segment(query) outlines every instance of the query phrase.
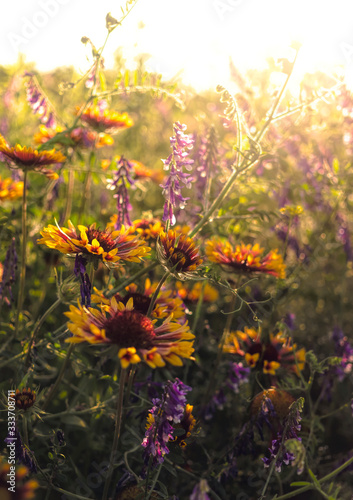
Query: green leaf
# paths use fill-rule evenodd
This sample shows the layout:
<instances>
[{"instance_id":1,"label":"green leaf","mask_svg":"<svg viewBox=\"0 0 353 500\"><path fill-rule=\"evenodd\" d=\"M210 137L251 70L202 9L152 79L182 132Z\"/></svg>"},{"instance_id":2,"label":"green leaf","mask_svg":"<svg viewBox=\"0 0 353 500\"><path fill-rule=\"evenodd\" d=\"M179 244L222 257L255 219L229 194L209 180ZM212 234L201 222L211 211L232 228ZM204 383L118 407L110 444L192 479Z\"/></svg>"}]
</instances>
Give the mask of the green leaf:
<instances>
[{"instance_id":1,"label":"green leaf","mask_svg":"<svg viewBox=\"0 0 353 500\"><path fill-rule=\"evenodd\" d=\"M87 428L87 425L85 421L81 418L75 415L71 415L67 414L69 415L64 415L61 420L63 423L74 426L83 428Z\"/></svg>"},{"instance_id":2,"label":"green leaf","mask_svg":"<svg viewBox=\"0 0 353 500\"><path fill-rule=\"evenodd\" d=\"M310 476L313 481L313 482L316 486L320 487L319 481L318 480L314 473L313 473L311 469L308 468L308 472Z\"/></svg>"},{"instance_id":3,"label":"green leaf","mask_svg":"<svg viewBox=\"0 0 353 500\"><path fill-rule=\"evenodd\" d=\"M310 482L302 481L296 481L298 482L294 482L290 484L291 487L296 486L307 486L312 484Z\"/></svg>"}]
</instances>

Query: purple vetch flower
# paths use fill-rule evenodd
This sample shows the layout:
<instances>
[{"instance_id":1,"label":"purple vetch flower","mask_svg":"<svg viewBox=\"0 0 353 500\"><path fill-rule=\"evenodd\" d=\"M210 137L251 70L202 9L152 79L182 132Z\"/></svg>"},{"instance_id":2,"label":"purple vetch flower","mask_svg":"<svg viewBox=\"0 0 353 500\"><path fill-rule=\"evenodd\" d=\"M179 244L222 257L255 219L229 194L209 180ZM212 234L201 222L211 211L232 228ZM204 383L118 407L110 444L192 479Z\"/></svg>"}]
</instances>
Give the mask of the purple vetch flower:
<instances>
[{"instance_id":1,"label":"purple vetch flower","mask_svg":"<svg viewBox=\"0 0 353 500\"><path fill-rule=\"evenodd\" d=\"M186 393L192 389L187 386L176 377L174 382L168 381L166 385L161 399L157 398L152 400L153 406L148 416L145 436L141 444L145 448L144 455L145 464L147 464L152 457L152 467L164 461L164 455L169 454L169 449L167 445L169 440L173 439L173 428L172 424L176 424L180 422L184 414L184 410L186 405Z\"/></svg>"},{"instance_id":2,"label":"purple vetch flower","mask_svg":"<svg viewBox=\"0 0 353 500\"><path fill-rule=\"evenodd\" d=\"M301 417L300 413L303 408L303 398L300 398L291 405L288 416L284 419L283 428L277 434L276 439L272 440L271 448L269 448L270 453L270 457L265 457L262 459L265 467L269 467L275 459L275 468L277 472L281 472L282 464L288 465L296 459L293 453L289 452L286 448L286 441L291 440L296 440L300 442L301 438L298 437L297 432L301 430Z\"/></svg>"},{"instance_id":3,"label":"purple vetch flower","mask_svg":"<svg viewBox=\"0 0 353 500\"><path fill-rule=\"evenodd\" d=\"M243 384L249 381L250 367L244 367L242 363L235 362L231 364L230 371L227 381L227 386L231 388L235 393L239 393L239 387Z\"/></svg>"},{"instance_id":4,"label":"purple vetch flower","mask_svg":"<svg viewBox=\"0 0 353 500\"><path fill-rule=\"evenodd\" d=\"M335 355L342 358L340 365L333 367L335 374L341 382L345 377L346 375L352 372L353 364L353 348L346 337L343 332L339 327L335 327L333 331L332 337L335 344Z\"/></svg>"},{"instance_id":5,"label":"purple vetch flower","mask_svg":"<svg viewBox=\"0 0 353 500\"><path fill-rule=\"evenodd\" d=\"M207 494L210 490L206 479L201 479L199 483L195 485L191 495L190 494L189 500L210 500L210 498L208 494Z\"/></svg>"},{"instance_id":6,"label":"purple vetch flower","mask_svg":"<svg viewBox=\"0 0 353 500\"><path fill-rule=\"evenodd\" d=\"M43 93L36 78L32 73L26 72L24 76L29 77L29 80L25 83L27 96L27 101L33 110L34 114L38 114L41 122L45 124L47 128L56 128L56 121L54 111L47 97Z\"/></svg>"},{"instance_id":7,"label":"purple vetch flower","mask_svg":"<svg viewBox=\"0 0 353 500\"><path fill-rule=\"evenodd\" d=\"M284 324L291 330L294 330L296 327L295 321L296 315L293 313L288 313L290 312L286 313L283 319Z\"/></svg>"},{"instance_id":8,"label":"purple vetch flower","mask_svg":"<svg viewBox=\"0 0 353 500\"><path fill-rule=\"evenodd\" d=\"M174 134L170 139L170 143L172 147L172 153L167 159L163 160L164 166L164 170L169 171L169 175L166 178L164 183L159 186L163 188L163 194L165 198L163 221L170 221L170 225L174 225L176 221L174 210L177 206L181 209L185 208L185 203L190 198L184 198L181 193L183 183L187 188L191 188L191 183L193 180L190 174L183 172L183 167L190 171L192 168L193 161L189 157L189 151L193 148L194 140L191 134L185 134L186 125L175 122L173 126Z\"/></svg>"},{"instance_id":9,"label":"purple vetch flower","mask_svg":"<svg viewBox=\"0 0 353 500\"><path fill-rule=\"evenodd\" d=\"M12 284L14 283L16 276L18 258L16 250L15 238L13 237L6 254L2 270L2 277L0 274L0 302L5 301L9 307L14 300L12 292Z\"/></svg>"},{"instance_id":10,"label":"purple vetch flower","mask_svg":"<svg viewBox=\"0 0 353 500\"><path fill-rule=\"evenodd\" d=\"M201 143L195 155L195 163L196 167L193 173L195 179L194 188L197 199L203 202L205 198L205 191L207 187L208 180L210 176L215 177L216 175L219 157L219 153L217 145L217 139L214 127L212 125L206 137L201 137Z\"/></svg>"},{"instance_id":11,"label":"purple vetch flower","mask_svg":"<svg viewBox=\"0 0 353 500\"><path fill-rule=\"evenodd\" d=\"M20 434L16 427L15 432L11 431L5 439L4 441L9 449L13 449L13 444L15 447L15 460L24 465L32 472L35 473L37 472L37 467L35 462L32 457L32 453L23 443ZM9 434L15 434L14 436Z\"/></svg>"},{"instance_id":12,"label":"purple vetch flower","mask_svg":"<svg viewBox=\"0 0 353 500\"><path fill-rule=\"evenodd\" d=\"M83 305L90 306L91 302L91 283L88 275L86 271L87 259L81 255L77 253L75 260L74 272L75 276L79 278L80 280L81 304Z\"/></svg>"},{"instance_id":13,"label":"purple vetch flower","mask_svg":"<svg viewBox=\"0 0 353 500\"><path fill-rule=\"evenodd\" d=\"M212 419L217 409L222 410L223 409L226 402L226 397L222 388L220 388L215 392L210 401L205 408L203 414L205 420L207 421Z\"/></svg>"},{"instance_id":14,"label":"purple vetch flower","mask_svg":"<svg viewBox=\"0 0 353 500\"><path fill-rule=\"evenodd\" d=\"M272 430L273 428L271 421L277 417L277 415L272 402L270 398L265 396L263 397L261 402L261 406L258 413L255 424L258 430L262 440L264 440L263 432L264 424L268 425L268 428Z\"/></svg>"},{"instance_id":15,"label":"purple vetch flower","mask_svg":"<svg viewBox=\"0 0 353 500\"><path fill-rule=\"evenodd\" d=\"M132 226L132 224L129 216L129 212L132 208L129 197L128 191L127 187L135 188L135 182L132 178L133 166L123 155L117 161L117 169L114 173L113 179L108 180L108 184L107 188L111 190L116 190L114 197L117 201L117 220L115 225L115 229L118 230L124 225Z\"/></svg>"}]
</instances>

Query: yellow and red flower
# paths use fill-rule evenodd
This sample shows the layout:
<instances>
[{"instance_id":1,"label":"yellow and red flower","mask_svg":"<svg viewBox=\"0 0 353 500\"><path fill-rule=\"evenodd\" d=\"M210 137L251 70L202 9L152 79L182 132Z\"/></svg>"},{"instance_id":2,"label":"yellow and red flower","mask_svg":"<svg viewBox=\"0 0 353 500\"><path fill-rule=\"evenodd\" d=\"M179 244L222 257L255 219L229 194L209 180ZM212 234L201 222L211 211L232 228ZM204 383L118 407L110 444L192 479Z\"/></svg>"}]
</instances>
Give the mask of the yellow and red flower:
<instances>
[{"instance_id":1,"label":"yellow and red flower","mask_svg":"<svg viewBox=\"0 0 353 500\"><path fill-rule=\"evenodd\" d=\"M87 342L93 344L109 344L119 346L118 357L123 368L143 361L152 368L163 367L168 362L176 366L182 366L182 358L190 359L193 352L193 340L194 336L189 329L187 322L181 325L170 316L160 325L156 327L156 321L149 318L134 308L133 298L129 299L126 305L118 301L113 297L108 304L100 304L99 309L78 305L78 307L70 306L70 312L65 313L70 320L68 327L73 335L65 341L72 343L78 343Z\"/></svg>"},{"instance_id":2,"label":"yellow and red flower","mask_svg":"<svg viewBox=\"0 0 353 500\"><path fill-rule=\"evenodd\" d=\"M178 233L174 230L170 230L167 232L161 231L157 245L157 252L159 260L162 266L177 278L181 280L191 279L195 276L195 272L202 263L203 261L200 257L194 241L186 236L185 234Z\"/></svg>"},{"instance_id":3,"label":"yellow and red flower","mask_svg":"<svg viewBox=\"0 0 353 500\"><path fill-rule=\"evenodd\" d=\"M114 111L110 111L106 109L102 110L97 106L90 106L81 114L80 119L84 123L85 123L98 132L104 132L112 134L116 134L120 130L131 127L134 123L131 117L126 113L119 113Z\"/></svg>"},{"instance_id":4,"label":"yellow and red flower","mask_svg":"<svg viewBox=\"0 0 353 500\"><path fill-rule=\"evenodd\" d=\"M108 228L104 230L97 229L95 223L87 227L79 224L77 231L71 221L68 221L69 228L61 228L58 226L50 225L41 231L42 238L37 243L43 244L50 248L55 249L65 254L74 255L81 254L88 258L100 260L107 264L113 265L121 261L136 262L140 262L150 249L146 246L144 241L135 236L131 235L130 231L123 226L120 230L112 231Z\"/></svg>"},{"instance_id":5,"label":"yellow and red flower","mask_svg":"<svg viewBox=\"0 0 353 500\"><path fill-rule=\"evenodd\" d=\"M35 498L35 491L39 485L36 480L25 480L26 476L29 474L29 470L24 465L16 465L14 474L15 476L15 487L14 491L10 493L8 490L9 486L10 466L5 458L6 457L0 457L0 498L3 500L30 500Z\"/></svg>"},{"instance_id":6,"label":"yellow and red flower","mask_svg":"<svg viewBox=\"0 0 353 500\"><path fill-rule=\"evenodd\" d=\"M263 256L264 248L261 248L259 244L251 245L242 243L234 247L227 241L222 241L218 239L214 239L206 241L206 254L209 260L218 264L226 266L236 272L245 273L263 273L272 275L279 278L285 279L285 265L282 258L277 249L271 251Z\"/></svg>"},{"instance_id":7,"label":"yellow and red flower","mask_svg":"<svg viewBox=\"0 0 353 500\"><path fill-rule=\"evenodd\" d=\"M253 328L245 327L243 331L230 332L226 338L223 348L224 352L241 355L251 368L261 369L265 374L276 375L278 369L282 368L298 374L298 370L303 370L305 365L305 348L296 351L296 344L292 344L290 339L281 332L274 334L271 333L267 342L263 340L261 332Z\"/></svg>"},{"instance_id":8,"label":"yellow and red flower","mask_svg":"<svg viewBox=\"0 0 353 500\"><path fill-rule=\"evenodd\" d=\"M100 133L81 127L77 127L70 132L70 134L66 133L65 132L63 140L63 135L58 135L56 143L61 144L67 143L69 137L72 141L72 145L80 146L84 148L93 147L100 148L114 144L114 139L108 134ZM62 127L57 127L53 129L48 128L44 125L40 125L39 132L34 135L34 141L38 144L43 144L63 131Z\"/></svg>"},{"instance_id":9,"label":"yellow and red flower","mask_svg":"<svg viewBox=\"0 0 353 500\"><path fill-rule=\"evenodd\" d=\"M42 173L51 179L58 179L58 174L51 170L45 168L46 166L64 162L67 158L60 152L54 150L56 149L39 151L30 147L22 146L18 144L14 147L10 147L6 143L2 142L0 144L0 151L11 166L15 165L22 170L33 170Z\"/></svg>"},{"instance_id":10,"label":"yellow and red flower","mask_svg":"<svg viewBox=\"0 0 353 500\"><path fill-rule=\"evenodd\" d=\"M0 201L13 200L20 198L23 194L23 181L13 181L13 179L9 178L2 179L0 175Z\"/></svg>"},{"instance_id":11,"label":"yellow and red flower","mask_svg":"<svg viewBox=\"0 0 353 500\"><path fill-rule=\"evenodd\" d=\"M148 178L155 182L159 184L163 181L164 177L164 175L163 171L159 170L152 170L148 168L144 165L141 162L133 160L129 162L132 164L135 176L142 179L144 178Z\"/></svg>"},{"instance_id":12,"label":"yellow and red flower","mask_svg":"<svg viewBox=\"0 0 353 500\"><path fill-rule=\"evenodd\" d=\"M165 318L173 314L173 319L180 319L185 320L185 306L175 290L167 290L162 288L159 293L150 316L157 319ZM152 283L148 278L145 282L144 290L140 293L136 284L131 284L125 288L127 293L123 296L117 293L114 296L117 302L122 302L125 306L132 297L134 304L134 309L143 314L147 314L150 305L151 299L158 285L158 282ZM95 289L95 294L92 295L91 299L93 303L98 303L107 305L111 302L104 295Z\"/></svg>"},{"instance_id":13,"label":"yellow and red flower","mask_svg":"<svg viewBox=\"0 0 353 500\"><path fill-rule=\"evenodd\" d=\"M184 414L179 424L176 424L175 427L177 429L184 429L184 434L179 434L175 437L173 442L177 444L183 449L186 445L185 439L189 438L193 429L195 428L196 420L192 414L193 406L187 403L184 411Z\"/></svg>"}]
</instances>

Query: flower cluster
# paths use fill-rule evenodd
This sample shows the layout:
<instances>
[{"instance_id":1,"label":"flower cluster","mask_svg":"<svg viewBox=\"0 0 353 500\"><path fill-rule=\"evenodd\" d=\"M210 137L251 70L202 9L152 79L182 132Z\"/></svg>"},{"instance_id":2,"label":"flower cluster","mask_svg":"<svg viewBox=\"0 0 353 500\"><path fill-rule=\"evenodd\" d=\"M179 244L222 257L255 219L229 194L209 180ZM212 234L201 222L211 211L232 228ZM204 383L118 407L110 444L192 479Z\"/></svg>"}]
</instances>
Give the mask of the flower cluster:
<instances>
[{"instance_id":1,"label":"flower cluster","mask_svg":"<svg viewBox=\"0 0 353 500\"><path fill-rule=\"evenodd\" d=\"M162 160L164 164L164 170L169 171L169 175L161 186L163 189L163 194L165 198L163 221L169 221L172 226L176 223L176 218L174 212L175 207L183 209L188 198L184 198L181 193L182 185L183 184L190 189L192 179L189 173L183 173L183 167L190 171L193 161L189 157L189 152L192 148L194 143L192 136L184 133L187 127L179 122L175 122L173 128L174 132L174 136L169 139L172 147L172 152L166 160Z\"/></svg>"},{"instance_id":2,"label":"flower cluster","mask_svg":"<svg viewBox=\"0 0 353 500\"><path fill-rule=\"evenodd\" d=\"M9 434L4 440L7 445L15 445L15 460L28 468L31 472L36 473L37 471L37 467L35 462L32 456L33 453L23 444L21 436L19 432L16 427L15 433L11 432L14 436Z\"/></svg>"},{"instance_id":3,"label":"flower cluster","mask_svg":"<svg viewBox=\"0 0 353 500\"><path fill-rule=\"evenodd\" d=\"M108 189L116 191L113 198L116 198L117 204L117 216L114 229L119 230L124 225L131 226L132 224L129 216L129 212L132 208L130 202L128 190L128 186L135 188L135 183L131 176L133 172L133 166L123 155L116 161L117 169L114 173L114 178L108 181Z\"/></svg>"},{"instance_id":4,"label":"flower cluster","mask_svg":"<svg viewBox=\"0 0 353 500\"><path fill-rule=\"evenodd\" d=\"M171 424L179 424L182 420L184 415L186 404L186 394L192 389L176 378L174 382L168 381L166 385L161 399L153 399L153 407L150 411L147 420L145 436L141 444L145 448L144 459L146 466L151 458L153 466L164 461L164 455L169 454L168 442L174 440L173 435L174 428ZM190 407L188 411L191 415Z\"/></svg>"},{"instance_id":5,"label":"flower cluster","mask_svg":"<svg viewBox=\"0 0 353 500\"><path fill-rule=\"evenodd\" d=\"M332 336L335 344L335 351L336 355L342 358L340 365L333 367L334 372L340 381L341 381L345 378L347 374L351 373L353 368L353 348L349 342L347 337L343 333L341 329L335 326Z\"/></svg>"},{"instance_id":6,"label":"flower cluster","mask_svg":"<svg viewBox=\"0 0 353 500\"><path fill-rule=\"evenodd\" d=\"M242 243L234 247L227 241L223 242L217 238L206 242L206 255L210 261L222 265L235 272L242 273L260 273L269 274L279 278L285 279L285 265L282 257L277 250L272 250L263 257L264 250L259 244L251 245Z\"/></svg>"},{"instance_id":7,"label":"flower cluster","mask_svg":"<svg viewBox=\"0 0 353 500\"><path fill-rule=\"evenodd\" d=\"M44 94L36 78L33 74L27 72L25 75L29 77L28 81L25 83L27 96L27 101L31 107L34 113L38 115L43 123L49 128L54 128L56 125L55 115L54 114L53 109L48 99Z\"/></svg>"},{"instance_id":8,"label":"flower cluster","mask_svg":"<svg viewBox=\"0 0 353 500\"><path fill-rule=\"evenodd\" d=\"M182 358L190 358L194 349L191 341L194 337L189 328L187 322L183 324L173 321L172 316L165 319L161 325L156 326L156 320L152 320L135 308L133 298L128 299L126 305L118 301L113 297L109 302L105 300L99 304L99 309L91 307L79 306L80 307L70 306L70 312L65 313L70 320L68 327L73 335L65 341L72 343L110 344L118 347L118 357L123 368L143 361L152 368L163 367L167 362L177 366L182 366ZM99 297L94 297L93 302L99 302Z\"/></svg>"},{"instance_id":9,"label":"flower cluster","mask_svg":"<svg viewBox=\"0 0 353 500\"><path fill-rule=\"evenodd\" d=\"M223 349L224 352L241 355L250 367L260 369L266 374L275 375L278 369L281 368L297 373L304 368L305 362L305 348L296 351L296 344L292 344L290 339L281 332L275 334L271 333L268 340L264 340L261 332L253 328L245 327L243 331L230 332L227 336Z\"/></svg>"}]
</instances>

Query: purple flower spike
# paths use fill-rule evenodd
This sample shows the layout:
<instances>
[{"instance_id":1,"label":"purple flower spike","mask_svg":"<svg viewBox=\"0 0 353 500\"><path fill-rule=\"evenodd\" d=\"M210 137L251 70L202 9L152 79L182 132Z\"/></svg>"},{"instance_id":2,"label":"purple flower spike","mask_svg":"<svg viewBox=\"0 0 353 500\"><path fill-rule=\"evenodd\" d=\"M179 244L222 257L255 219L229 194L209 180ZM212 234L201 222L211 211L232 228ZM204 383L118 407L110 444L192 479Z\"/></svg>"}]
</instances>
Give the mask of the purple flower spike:
<instances>
[{"instance_id":1,"label":"purple flower spike","mask_svg":"<svg viewBox=\"0 0 353 500\"><path fill-rule=\"evenodd\" d=\"M14 447L15 455L15 459L20 463L26 466L31 472L35 473L37 472L37 468L36 464L31 455L32 452L24 446L19 432L16 427L15 432L10 431L8 435L4 441L9 449L10 450Z\"/></svg>"},{"instance_id":2,"label":"purple flower spike","mask_svg":"<svg viewBox=\"0 0 353 500\"><path fill-rule=\"evenodd\" d=\"M164 455L169 454L169 449L167 445L170 439L173 439L173 428L172 424L176 424L180 422L183 416L186 403L186 393L192 389L182 383L177 377L174 382L168 381L166 385L161 399L152 399L154 405L149 414L147 428L142 444L145 449L144 456L146 466L152 456L152 466L154 467L164 461Z\"/></svg>"},{"instance_id":3,"label":"purple flower spike","mask_svg":"<svg viewBox=\"0 0 353 500\"><path fill-rule=\"evenodd\" d=\"M163 221L169 220L171 225L175 225L176 221L174 212L174 208L178 207L184 210L186 202L189 198L184 198L180 192L184 184L187 188L191 188L191 183L193 179L190 174L182 172L184 166L189 172L192 168L193 161L189 157L189 151L193 148L194 140L191 134L185 134L186 126L177 122L173 126L174 132L174 136L170 138L170 143L172 147L172 153L167 159L163 160L165 170L170 172L164 183L159 186L163 188L163 195L166 201L164 207Z\"/></svg>"},{"instance_id":4,"label":"purple flower spike","mask_svg":"<svg viewBox=\"0 0 353 500\"><path fill-rule=\"evenodd\" d=\"M131 178L134 171L132 163L122 156L121 156L117 162L117 169L114 173L114 178L108 181L108 189L112 190L116 190L114 197L117 201L117 220L114 229L119 230L122 225L126 225L131 226L132 224L129 216L129 212L132 208L130 201L127 187L129 186L133 188L135 187L135 181Z\"/></svg>"},{"instance_id":5,"label":"purple flower spike","mask_svg":"<svg viewBox=\"0 0 353 500\"><path fill-rule=\"evenodd\" d=\"M34 113L38 115L42 123L43 123L49 128L56 128L56 123L55 116L51 105L49 101L45 95L43 95L42 91L34 75L31 73L26 72L25 76L29 77L29 80L25 83L27 96L27 101L31 107Z\"/></svg>"},{"instance_id":6,"label":"purple flower spike","mask_svg":"<svg viewBox=\"0 0 353 500\"><path fill-rule=\"evenodd\" d=\"M80 282L81 302L82 305L90 306L91 302L91 283L88 275L86 271L86 267L87 261L82 255L77 254L75 260L74 273L76 277L80 278Z\"/></svg>"},{"instance_id":7,"label":"purple flower spike","mask_svg":"<svg viewBox=\"0 0 353 500\"><path fill-rule=\"evenodd\" d=\"M199 483L195 486L190 497L189 496L189 500L210 500L210 498L208 494L207 494L210 490L210 489L206 480L205 479L201 479Z\"/></svg>"}]
</instances>

